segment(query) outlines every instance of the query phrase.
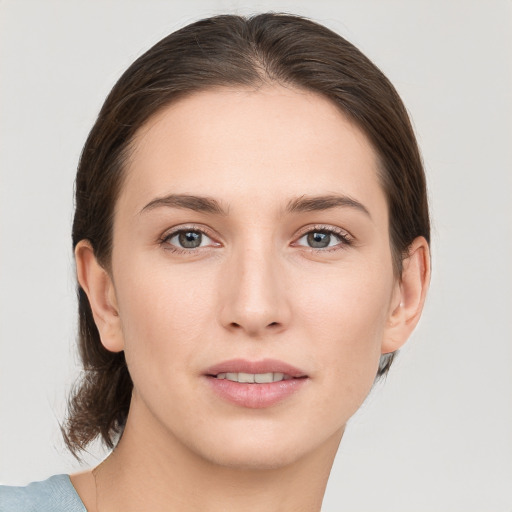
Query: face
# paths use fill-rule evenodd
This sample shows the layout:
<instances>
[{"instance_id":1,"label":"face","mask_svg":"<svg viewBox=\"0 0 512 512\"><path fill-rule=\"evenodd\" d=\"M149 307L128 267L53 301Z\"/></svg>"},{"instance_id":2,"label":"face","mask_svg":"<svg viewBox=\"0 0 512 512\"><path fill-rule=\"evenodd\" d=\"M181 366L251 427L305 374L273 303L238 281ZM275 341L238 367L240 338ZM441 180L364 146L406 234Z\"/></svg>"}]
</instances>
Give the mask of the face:
<instances>
[{"instance_id":1,"label":"face","mask_svg":"<svg viewBox=\"0 0 512 512\"><path fill-rule=\"evenodd\" d=\"M327 100L312 93L277 86L251 90L221 89L194 94L164 109L139 131L115 212L112 261L113 298L119 317L120 337L134 385L130 417L152 431L156 439L166 437L206 460L229 466L269 467L290 463L328 443L339 441L346 423L367 396L376 375L379 358L385 347L389 318L399 302L390 249L386 198L378 181L376 155L365 135Z\"/></svg>"}]
</instances>

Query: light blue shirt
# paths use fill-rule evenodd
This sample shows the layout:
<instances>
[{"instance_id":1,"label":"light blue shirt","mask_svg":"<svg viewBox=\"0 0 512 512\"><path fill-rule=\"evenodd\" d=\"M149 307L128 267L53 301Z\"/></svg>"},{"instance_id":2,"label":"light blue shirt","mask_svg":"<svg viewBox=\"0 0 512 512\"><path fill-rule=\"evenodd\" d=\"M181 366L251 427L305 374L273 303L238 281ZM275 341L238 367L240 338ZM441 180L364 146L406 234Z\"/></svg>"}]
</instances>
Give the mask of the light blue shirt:
<instances>
[{"instance_id":1,"label":"light blue shirt","mask_svg":"<svg viewBox=\"0 0 512 512\"><path fill-rule=\"evenodd\" d=\"M31 483L25 487L4 486L0 486L0 512L87 512L86 508L78 495L71 482L68 475L63 474L53 476L44 481Z\"/></svg>"}]
</instances>

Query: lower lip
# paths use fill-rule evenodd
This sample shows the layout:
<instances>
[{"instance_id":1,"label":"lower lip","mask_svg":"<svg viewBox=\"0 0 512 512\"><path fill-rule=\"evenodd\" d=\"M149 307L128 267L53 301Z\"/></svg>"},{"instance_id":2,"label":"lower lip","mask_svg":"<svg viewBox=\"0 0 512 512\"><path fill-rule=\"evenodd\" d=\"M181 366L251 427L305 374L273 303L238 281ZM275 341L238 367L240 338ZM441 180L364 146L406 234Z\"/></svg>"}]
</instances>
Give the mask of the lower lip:
<instances>
[{"instance_id":1,"label":"lower lip","mask_svg":"<svg viewBox=\"0 0 512 512\"><path fill-rule=\"evenodd\" d=\"M227 379L218 379L207 375L207 380L215 393L222 398L238 406L254 409L266 408L277 404L283 401L301 389L309 378L294 378L276 382L259 384L253 383L242 383L231 381Z\"/></svg>"}]
</instances>

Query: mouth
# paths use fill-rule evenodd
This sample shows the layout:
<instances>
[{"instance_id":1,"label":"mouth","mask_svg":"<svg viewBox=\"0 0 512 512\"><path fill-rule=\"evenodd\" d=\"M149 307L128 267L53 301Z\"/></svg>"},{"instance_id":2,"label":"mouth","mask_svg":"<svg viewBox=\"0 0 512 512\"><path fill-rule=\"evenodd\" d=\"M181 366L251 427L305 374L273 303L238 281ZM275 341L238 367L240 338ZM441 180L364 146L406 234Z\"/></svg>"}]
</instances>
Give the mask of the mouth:
<instances>
[{"instance_id":1,"label":"mouth","mask_svg":"<svg viewBox=\"0 0 512 512\"><path fill-rule=\"evenodd\" d=\"M306 373L282 361L268 359L256 362L238 359L223 362L208 369L204 374L212 390L221 398L237 406L255 409L270 407L283 401L300 390L309 379Z\"/></svg>"},{"instance_id":2,"label":"mouth","mask_svg":"<svg viewBox=\"0 0 512 512\"><path fill-rule=\"evenodd\" d=\"M260 384L284 381L296 378L307 378L307 374L303 371L283 361L271 359L266 359L259 361L250 361L242 359L232 359L234 360L225 361L208 368L205 373L209 377L217 378L221 380L226 379L230 381L242 383L253 383Z\"/></svg>"},{"instance_id":3,"label":"mouth","mask_svg":"<svg viewBox=\"0 0 512 512\"><path fill-rule=\"evenodd\" d=\"M240 372L236 373L226 372L228 373L223 372L216 375L209 375L218 379L225 379L234 382L256 384L262 384L275 382L279 382L285 380L290 380L295 377L279 372L257 373L250 373Z\"/></svg>"}]
</instances>

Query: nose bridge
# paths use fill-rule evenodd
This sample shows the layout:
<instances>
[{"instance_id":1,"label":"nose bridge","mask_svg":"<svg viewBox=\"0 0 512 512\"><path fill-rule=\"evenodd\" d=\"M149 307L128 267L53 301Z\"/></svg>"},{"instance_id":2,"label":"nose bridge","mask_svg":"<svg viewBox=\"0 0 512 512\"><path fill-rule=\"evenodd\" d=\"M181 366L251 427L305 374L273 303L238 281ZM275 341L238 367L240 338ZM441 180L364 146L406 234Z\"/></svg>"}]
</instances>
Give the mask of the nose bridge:
<instances>
[{"instance_id":1,"label":"nose bridge","mask_svg":"<svg viewBox=\"0 0 512 512\"><path fill-rule=\"evenodd\" d=\"M257 336L271 330L276 330L285 326L289 320L288 304L285 295L284 276L278 252L268 234L241 241L234 247L229 259L226 263L229 276L225 283L222 308L222 322L226 328L244 330L248 335Z\"/></svg>"}]
</instances>

